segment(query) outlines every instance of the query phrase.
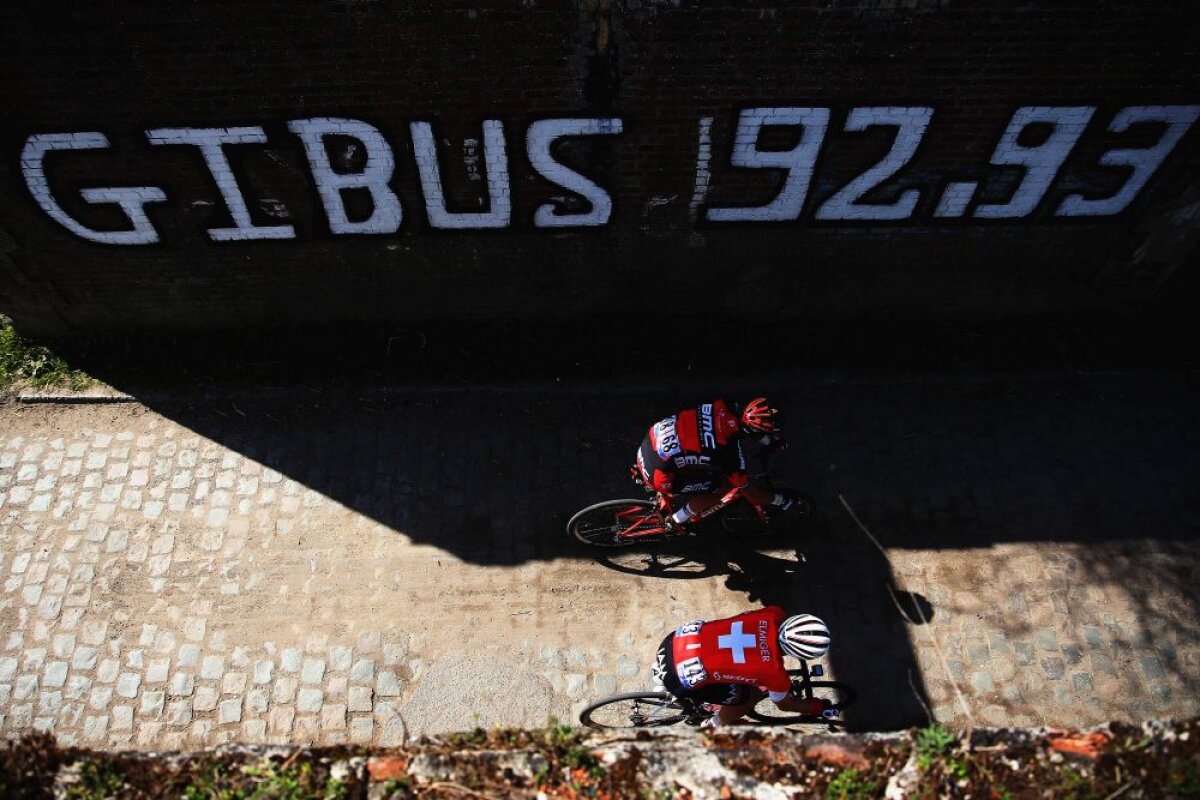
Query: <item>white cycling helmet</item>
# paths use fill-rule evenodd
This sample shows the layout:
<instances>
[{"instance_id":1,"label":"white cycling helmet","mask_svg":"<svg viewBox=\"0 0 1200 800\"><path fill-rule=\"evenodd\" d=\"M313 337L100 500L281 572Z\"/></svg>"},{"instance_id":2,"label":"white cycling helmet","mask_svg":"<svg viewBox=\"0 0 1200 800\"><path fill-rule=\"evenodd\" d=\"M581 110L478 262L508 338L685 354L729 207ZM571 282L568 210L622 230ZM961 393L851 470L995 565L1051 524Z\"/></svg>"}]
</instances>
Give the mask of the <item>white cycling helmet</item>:
<instances>
[{"instance_id":1,"label":"white cycling helmet","mask_svg":"<svg viewBox=\"0 0 1200 800\"><path fill-rule=\"evenodd\" d=\"M802 659L817 659L830 649L831 635L826 623L817 617L809 614L790 616L780 627L778 634L779 645L786 654Z\"/></svg>"}]
</instances>

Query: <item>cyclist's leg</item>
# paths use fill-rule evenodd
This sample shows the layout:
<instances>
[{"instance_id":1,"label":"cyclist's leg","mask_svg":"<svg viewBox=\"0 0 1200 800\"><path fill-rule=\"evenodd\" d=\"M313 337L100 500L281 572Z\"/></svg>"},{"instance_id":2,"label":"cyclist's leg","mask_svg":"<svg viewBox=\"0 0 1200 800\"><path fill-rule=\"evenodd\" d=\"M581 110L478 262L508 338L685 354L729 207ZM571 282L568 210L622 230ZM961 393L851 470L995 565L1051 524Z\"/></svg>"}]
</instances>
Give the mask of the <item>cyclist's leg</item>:
<instances>
[{"instance_id":1,"label":"cyclist's leg","mask_svg":"<svg viewBox=\"0 0 1200 800\"><path fill-rule=\"evenodd\" d=\"M775 502L775 494L764 482L757 480L751 480L742 490L743 496L752 503L759 506L763 506L771 504Z\"/></svg>"},{"instance_id":2,"label":"cyclist's leg","mask_svg":"<svg viewBox=\"0 0 1200 800\"><path fill-rule=\"evenodd\" d=\"M716 714L717 719L720 725L728 725L736 722L744 717L756 704L762 696L762 692L758 689L740 685L731 685L726 687L727 691Z\"/></svg>"},{"instance_id":3,"label":"cyclist's leg","mask_svg":"<svg viewBox=\"0 0 1200 800\"><path fill-rule=\"evenodd\" d=\"M792 693L782 700L775 703L779 710L812 716L818 716L832 704L827 700L822 698L801 698Z\"/></svg>"},{"instance_id":4,"label":"cyclist's leg","mask_svg":"<svg viewBox=\"0 0 1200 800\"><path fill-rule=\"evenodd\" d=\"M786 512L792 508L797 499L794 494L776 491L765 481L754 479L742 490L745 497L751 502L759 506L771 506Z\"/></svg>"},{"instance_id":5,"label":"cyclist's leg","mask_svg":"<svg viewBox=\"0 0 1200 800\"><path fill-rule=\"evenodd\" d=\"M727 482L713 476L684 483L676 494L672 495L671 499L674 521L683 524L718 504L730 487ZM686 519L681 519L683 512L686 507Z\"/></svg>"}]
</instances>

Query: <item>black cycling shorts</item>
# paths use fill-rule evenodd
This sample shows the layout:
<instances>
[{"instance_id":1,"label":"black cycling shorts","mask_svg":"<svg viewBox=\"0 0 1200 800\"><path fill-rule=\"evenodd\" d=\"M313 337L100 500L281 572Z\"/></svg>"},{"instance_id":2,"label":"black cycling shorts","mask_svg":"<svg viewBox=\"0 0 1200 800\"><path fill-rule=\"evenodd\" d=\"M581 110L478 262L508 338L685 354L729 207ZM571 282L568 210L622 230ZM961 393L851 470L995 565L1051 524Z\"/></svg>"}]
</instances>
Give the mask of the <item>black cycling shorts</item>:
<instances>
[{"instance_id":1,"label":"black cycling shorts","mask_svg":"<svg viewBox=\"0 0 1200 800\"><path fill-rule=\"evenodd\" d=\"M713 683L694 690L684 687L678 678L675 668L672 645L674 633L670 633L663 641L658 649L654 673L658 676L667 692L678 698L691 700L695 702L725 705L739 705L750 702L761 696L762 692L755 687L743 684L729 684Z\"/></svg>"}]
</instances>

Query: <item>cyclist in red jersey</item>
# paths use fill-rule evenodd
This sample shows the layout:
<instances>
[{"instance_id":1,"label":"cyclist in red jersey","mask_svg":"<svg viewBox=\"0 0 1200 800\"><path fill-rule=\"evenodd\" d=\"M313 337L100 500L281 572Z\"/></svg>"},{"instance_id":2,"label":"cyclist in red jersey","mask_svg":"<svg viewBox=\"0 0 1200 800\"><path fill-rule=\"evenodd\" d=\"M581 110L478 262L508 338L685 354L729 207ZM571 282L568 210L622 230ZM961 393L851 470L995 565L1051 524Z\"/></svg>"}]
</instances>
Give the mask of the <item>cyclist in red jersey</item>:
<instances>
[{"instance_id":1,"label":"cyclist in red jersey","mask_svg":"<svg viewBox=\"0 0 1200 800\"><path fill-rule=\"evenodd\" d=\"M710 621L696 620L680 626L663 640L658 651L654 672L656 680L673 696L720 706L708 724L713 727L734 722L744 716L766 692L781 710L816 716L831 706L822 698L804 699L791 694L792 684L782 660L783 653L801 659L816 659L828 651L831 639L828 627L817 617L805 614L788 617L778 605L729 617Z\"/></svg>"},{"instance_id":2,"label":"cyclist in red jersey","mask_svg":"<svg viewBox=\"0 0 1200 800\"><path fill-rule=\"evenodd\" d=\"M731 487L739 487L750 502L761 505L775 504L785 509L794 501L749 480L742 440L754 436L766 448L785 446L776 410L764 398L759 397L746 404L744 408L728 404L722 398L683 410L654 424L638 450L633 473L644 485L660 494L668 504L671 524L683 526L716 504Z\"/></svg>"}]
</instances>

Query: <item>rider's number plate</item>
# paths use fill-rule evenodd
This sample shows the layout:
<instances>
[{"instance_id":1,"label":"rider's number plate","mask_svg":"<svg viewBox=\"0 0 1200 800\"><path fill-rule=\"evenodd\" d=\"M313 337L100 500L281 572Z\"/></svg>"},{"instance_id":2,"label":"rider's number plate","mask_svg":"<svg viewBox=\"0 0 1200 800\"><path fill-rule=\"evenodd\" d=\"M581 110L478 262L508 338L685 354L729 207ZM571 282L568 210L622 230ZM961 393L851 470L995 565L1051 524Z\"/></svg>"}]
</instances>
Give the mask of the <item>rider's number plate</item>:
<instances>
[{"instance_id":1,"label":"rider's number plate","mask_svg":"<svg viewBox=\"0 0 1200 800\"><path fill-rule=\"evenodd\" d=\"M676 665L677 674L682 684L687 688L691 688L703 683L707 676L701 661L697 656L686 660Z\"/></svg>"}]
</instances>

